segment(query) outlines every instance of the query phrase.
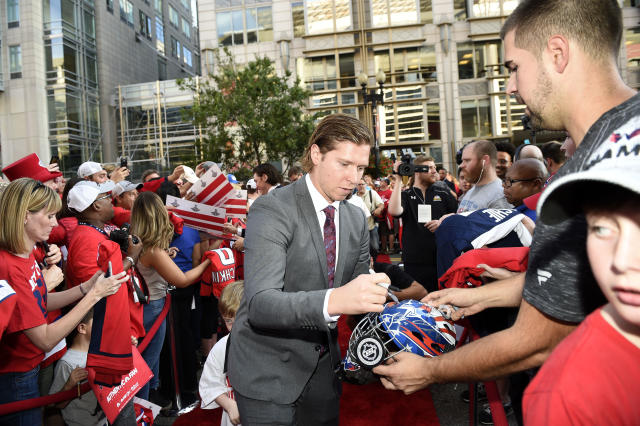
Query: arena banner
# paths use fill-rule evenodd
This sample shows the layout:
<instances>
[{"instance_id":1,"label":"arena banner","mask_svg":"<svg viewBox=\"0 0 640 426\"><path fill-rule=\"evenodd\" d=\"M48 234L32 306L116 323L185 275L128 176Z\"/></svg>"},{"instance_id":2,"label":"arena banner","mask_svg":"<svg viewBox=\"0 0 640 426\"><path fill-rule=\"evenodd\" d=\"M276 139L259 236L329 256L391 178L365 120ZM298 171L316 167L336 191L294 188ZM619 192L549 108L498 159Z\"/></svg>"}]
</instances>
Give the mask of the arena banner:
<instances>
[{"instance_id":1,"label":"arena banner","mask_svg":"<svg viewBox=\"0 0 640 426\"><path fill-rule=\"evenodd\" d=\"M231 218L246 219L247 213L247 190L234 190L228 199L220 206L226 209L226 217Z\"/></svg>"},{"instance_id":2,"label":"arena banner","mask_svg":"<svg viewBox=\"0 0 640 426\"><path fill-rule=\"evenodd\" d=\"M171 196L167 196L166 205L176 215L183 219L186 226L209 233L219 238L226 238L231 236L224 233L223 228L225 221L226 209L186 200Z\"/></svg>"},{"instance_id":3,"label":"arena banner","mask_svg":"<svg viewBox=\"0 0 640 426\"><path fill-rule=\"evenodd\" d=\"M95 395L109 422L113 423L116 418L121 411L143 386L150 380L153 375L146 363L138 351L136 347L132 347L133 363L133 369L126 375L122 377L121 384L115 387L110 387L99 385L94 383L95 372L89 368L89 383Z\"/></svg>"},{"instance_id":4,"label":"arena banner","mask_svg":"<svg viewBox=\"0 0 640 426\"><path fill-rule=\"evenodd\" d=\"M200 178L199 180L194 183L189 192L193 193L196 197L195 202L216 206L223 204L223 202L227 200L235 190L227 178L222 172L217 165L213 164Z\"/></svg>"}]
</instances>

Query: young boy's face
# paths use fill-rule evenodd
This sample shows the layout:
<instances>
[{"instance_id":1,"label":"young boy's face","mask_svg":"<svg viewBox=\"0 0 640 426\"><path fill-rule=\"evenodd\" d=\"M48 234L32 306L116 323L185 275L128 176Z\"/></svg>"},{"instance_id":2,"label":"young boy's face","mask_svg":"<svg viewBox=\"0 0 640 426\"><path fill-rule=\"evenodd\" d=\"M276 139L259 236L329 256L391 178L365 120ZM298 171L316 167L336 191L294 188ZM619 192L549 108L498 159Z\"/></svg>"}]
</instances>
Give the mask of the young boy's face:
<instances>
[{"instance_id":1,"label":"young boy's face","mask_svg":"<svg viewBox=\"0 0 640 426\"><path fill-rule=\"evenodd\" d=\"M223 319L228 332L231 332L232 328L235 318L235 316L231 317L222 316Z\"/></svg>"},{"instance_id":2,"label":"young boy's face","mask_svg":"<svg viewBox=\"0 0 640 426\"><path fill-rule=\"evenodd\" d=\"M588 226L587 249L589 259L593 273L606 298L623 321L640 327L640 210L637 205L627 204L626 206L612 211L587 211L586 215Z\"/></svg>"}]
</instances>

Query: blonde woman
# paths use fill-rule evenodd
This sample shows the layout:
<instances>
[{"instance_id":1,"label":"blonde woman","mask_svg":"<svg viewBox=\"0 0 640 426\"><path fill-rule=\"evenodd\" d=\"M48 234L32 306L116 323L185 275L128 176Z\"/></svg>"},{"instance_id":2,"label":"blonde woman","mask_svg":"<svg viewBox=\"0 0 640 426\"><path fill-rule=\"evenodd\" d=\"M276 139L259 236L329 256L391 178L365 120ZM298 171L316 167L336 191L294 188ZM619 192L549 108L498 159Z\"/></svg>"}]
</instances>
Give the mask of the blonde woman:
<instances>
[{"instance_id":1,"label":"blonde woman","mask_svg":"<svg viewBox=\"0 0 640 426\"><path fill-rule=\"evenodd\" d=\"M57 225L55 214L61 207L60 197L54 190L33 179L20 178L7 185L0 198L0 278L8 280L16 293L16 305L0 343L0 404L27 399L39 396L38 383L39 365L48 351L73 330L89 310L102 298L115 293L127 278L124 272L105 278L101 272L96 274L89 280L69 290L48 294L42 271L33 253L36 243L47 241L52 228ZM18 412L0 418L0 424L41 424L40 408ZM65 316L51 324L47 324L47 311L59 309L80 300ZM51 266L47 278L61 281L62 273L57 266Z\"/></svg>"},{"instance_id":2,"label":"blonde woman","mask_svg":"<svg viewBox=\"0 0 640 426\"><path fill-rule=\"evenodd\" d=\"M144 306L144 325L146 332L150 329L164 306L168 283L180 288L186 287L197 282L202 274L211 262L206 260L196 267L185 273L174 263L168 252L169 247L174 231L166 209L158 195L152 192L142 192L134 203L131 215L131 233L139 237L143 245L143 249L136 266L138 271L144 279L149 290L150 302ZM137 394L141 398L152 401L161 399L157 392L159 385L159 360L166 329L166 322L164 321L142 355L154 374L154 378Z\"/></svg>"}]
</instances>

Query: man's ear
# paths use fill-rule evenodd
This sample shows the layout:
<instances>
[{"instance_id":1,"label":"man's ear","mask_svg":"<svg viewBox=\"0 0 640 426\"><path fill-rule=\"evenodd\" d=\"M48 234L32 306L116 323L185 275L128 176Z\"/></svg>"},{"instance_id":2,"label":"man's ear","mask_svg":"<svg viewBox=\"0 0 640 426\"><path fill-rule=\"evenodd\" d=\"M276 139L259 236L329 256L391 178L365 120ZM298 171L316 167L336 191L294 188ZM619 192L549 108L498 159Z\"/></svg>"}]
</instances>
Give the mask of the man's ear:
<instances>
[{"instance_id":1,"label":"man's ear","mask_svg":"<svg viewBox=\"0 0 640 426\"><path fill-rule=\"evenodd\" d=\"M313 144L310 148L310 156L313 164L315 165L319 164L322 158L322 154L317 144Z\"/></svg>"},{"instance_id":2,"label":"man's ear","mask_svg":"<svg viewBox=\"0 0 640 426\"><path fill-rule=\"evenodd\" d=\"M561 35L554 35L547 40L546 53L551 61L551 67L558 73L563 73L569 62L570 58L570 45L568 39Z\"/></svg>"}]
</instances>

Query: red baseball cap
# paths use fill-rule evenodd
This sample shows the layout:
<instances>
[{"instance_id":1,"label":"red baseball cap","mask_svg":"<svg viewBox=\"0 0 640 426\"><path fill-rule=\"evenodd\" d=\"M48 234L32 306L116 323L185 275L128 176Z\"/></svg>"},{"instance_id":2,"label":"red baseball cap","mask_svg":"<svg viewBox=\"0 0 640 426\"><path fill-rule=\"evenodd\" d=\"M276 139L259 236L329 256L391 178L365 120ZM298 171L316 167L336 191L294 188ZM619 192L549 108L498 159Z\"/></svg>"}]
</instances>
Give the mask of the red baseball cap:
<instances>
[{"instance_id":1,"label":"red baseball cap","mask_svg":"<svg viewBox=\"0 0 640 426\"><path fill-rule=\"evenodd\" d=\"M50 172L47 168L42 166L38 157L35 153L33 153L3 168L2 173L11 181L21 178L26 177L34 179L43 183L63 175L61 172Z\"/></svg>"}]
</instances>

